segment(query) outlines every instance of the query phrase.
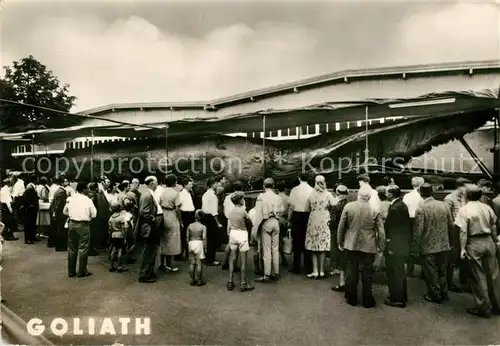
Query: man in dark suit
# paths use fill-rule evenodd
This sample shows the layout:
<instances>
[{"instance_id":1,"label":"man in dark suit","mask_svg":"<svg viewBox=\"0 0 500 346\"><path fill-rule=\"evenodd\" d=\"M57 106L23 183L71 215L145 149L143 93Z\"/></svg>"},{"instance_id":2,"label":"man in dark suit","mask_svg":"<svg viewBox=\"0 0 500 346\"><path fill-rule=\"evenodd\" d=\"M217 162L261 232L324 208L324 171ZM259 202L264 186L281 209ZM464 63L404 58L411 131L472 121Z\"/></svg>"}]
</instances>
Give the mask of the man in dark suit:
<instances>
[{"instance_id":1,"label":"man in dark suit","mask_svg":"<svg viewBox=\"0 0 500 346\"><path fill-rule=\"evenodd\" d=\"M24 215L23 224L24 222L25 244L33 244L36 240L36 222L38 213L39 205L39 199L33 182L35 177L28 177L27 180L28 183L22 197L22 204Z\"/></svg>"},{"instance_id":2,"label":"man in dark suit","mask_svg":"<svg viewBox=\"0 0 500 346\"><path fill-rule=\"evenodd\" d=\"M401 198L401 191L397 185L389 185L386 193L387 197L391 204L390 204L387 217L385 222L386 246L385 259L386 257L386 271L388 280L389 296L384 303L389 306L405 308L407 300L407 279L405 269L405 261L410 252L410 246L412 239L412 224L409 215L408 208Z\"/></svg>"},{"instance_id":3,"label":"man in dark suit","mask_svg":"<svg viewBox=\"0 0 500 346\"><path fill-rule=\"evenodd\" d=\"M424 277L427 285L428 291L424 299L430 302L440 303L444 300L448 300L447 267L450 248L450 236L454 231L454 224L450 210L444 202L435 200L432 196L433 192L432 185L425 183L420 188L420 193L424 201L415 214L415 225L414 232L415 242L423 259L423 265Z\"/></svg>"},{"instance_id":4,"label":"man in dark suit","mask_svg":"<svg viewBox=\"0 0 500 346\"><path fill-rule=\"evenodd\" d=\"M50 208L52 220L53 234L54 238L51 242L49 238L50 245L55 245L55 251L67 251L68 236L68 232L65 226L67 218L63 213L66 203L68 195L67 194L66 188L69 184L69 180L64 177L58 177L57 180L58 187L54 194L53 200L52 200Z\"/></svg>"},{"instance_id":5,"label":"man in dark suit","mask_svg":"<svg viewBox=\"0 0 500 346\"><path fill-rule=\"evenodd\" d=\"M138 282L146 283L152 283L156 281L156 275L154 272L154 268L160 240L160 231L163 218L163 215L161 207L155 196L154 192L159 184L157 178L151 175L145 179L145 185L147 186L147 190L141 194L139 202L138 235L143 241L144 247Z\"/></svg>"}]
</instances>

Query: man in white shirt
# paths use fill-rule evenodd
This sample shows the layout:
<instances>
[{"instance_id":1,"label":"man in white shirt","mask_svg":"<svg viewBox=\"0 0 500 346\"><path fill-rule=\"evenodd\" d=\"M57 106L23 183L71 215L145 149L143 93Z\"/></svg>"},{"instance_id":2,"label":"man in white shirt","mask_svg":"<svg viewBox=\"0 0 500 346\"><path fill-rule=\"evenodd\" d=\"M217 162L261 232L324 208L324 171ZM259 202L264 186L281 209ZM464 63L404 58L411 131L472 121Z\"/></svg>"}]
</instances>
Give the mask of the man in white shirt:
<instances>
[{"instance_id":1,"label":"man in white shirt","mask_svg":"<svg viewBox=\"0 0 500 346\"><path fill-rule=\"evenodd\" d=\"M181 231L182 250L181 254L175 258L180 261L184 260L183 256L188 259L188 256L187 229L191 223L195 222L195 209L193 199L193 180L187 177L183 182L183 187L179 194L180 204L179 209L181 213L181 218L183 227Z\"/></svg>"},{"instance_id":2,"label":"man in white shirt","mask_svg":"<svg viewBox=\"0 0 500 346\"><path fill-rule=\"evenodd\" d=\"M291 272L295 274L299 274L300 270L302 254L304 254L304 265L306 274L312 272L312 261L311 254L305 250L305 241L308 221L310 212L309 203L309 197L313 189L307 182L307 174L301 173L299 176L299 185L293 188L290 193L289 200L288 222L291 224L291 229L293 244L293 263Z\"/></svg>"},{"instance_id":3,"label":"man in white shirt","mask_svg":"<svg viewBox=\"0 0 500 346\"><path fill-rule=\"evenodd\" d=\"M53 201L54 195L57 190L59 186L57 183L57 179L54 179L52 182L52 183L49 188L49 202L51 203Z\"/></svg>"},{"instance_id":4,"label":"man in white shirt","mask_svg":"<svg viewBox=\"0 0 500 346\"><path fill-rule=\"evenodd\" d=\"M360 174L357 179L359 184L360 188L366 185L370 187L371 191L370 200L369 198L369 203L375 213L380 213L381 209L381 202L379 197L377 191L370 186L370 178L368 174Z\"/></svg>"},{"instance_id":5,"label":"man in white shirt","mask_svg":"<svg viewBox=\"0 0 500 346\"><path fill-rule=\"evenodd\" d=\"M424 184L425 180L421 177L413 177L411 181L412 186L413 190L403 196L403 201L406 205L408 209L409 215L413 229L415 214L420 205L425 201L421 196L419 190L420 186ZM411 256L408 258L407 269L407 276L412 277L414 276L414 271L416 259L415 256ZM414 244L412 244L412 253L414 250Z\"/></svg>"},{"instance_id":6,"label":"man in white shirt","mask_svg":"<svg viewBox=\"0 0 500 346\"><path fill-rule=\"evenodd\" d=\"M91 199L86 196L87 184L79 181L76 189L76 193L69 197L69 201L64 208L64 214L68 216L69 220L68 233L68 277L86 277L92 275L87 269L88 254L90 245L90 221L96 217L97 211ZM78 272L76 271L77 261L78 259Z\"/></svg>"},{"instance_id":7,"label":"man in white shirt","mask_svg":"<svg viewBox=\"0 0 500 346\"><path fill-rule=\"evenodd\" d=\"M202 197L202 210L205 214L205 225L207 228L207 251L206 258L208 266L217 266L221 264L216 259L216 251L220 244L220 234L222 225L218 217L219 202L215 190L217 184L213 178L209 178L207 181L207 190Z\"/></svg>"},{"instance_id":8,"label":"man in white shirt","mask_svg":"<svg viewBox=\"0 0 500 346\"><path fill-rule=\"evenodd\" d=\"M18 238L14 236L14 231L17 229L12 206L11 187L11 179L4 179L2 188L0 189L1 219L5 226L2 235L5 240L18 240Z\"/></svg>"}]
</instances>

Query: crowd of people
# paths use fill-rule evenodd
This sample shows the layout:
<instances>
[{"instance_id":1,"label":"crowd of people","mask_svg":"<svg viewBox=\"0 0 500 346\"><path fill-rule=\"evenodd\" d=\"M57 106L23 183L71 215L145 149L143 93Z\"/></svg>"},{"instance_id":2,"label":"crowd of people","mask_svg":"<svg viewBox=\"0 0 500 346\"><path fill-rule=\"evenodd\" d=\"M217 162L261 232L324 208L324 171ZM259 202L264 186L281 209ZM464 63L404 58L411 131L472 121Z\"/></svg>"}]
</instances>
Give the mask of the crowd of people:
<instances>
[{"instance_id":1,"label":"crowd of people","mask_svg":"<svg viewBox=\"0 0 500 346\"><path fill-rule=\"evenodd\" d=\"M222 265L216 259L217 250L224 251L222 270L229 270L227 290L235 290L235 273L240 273L239 289L243 292L255 289L247 280L248 252L253 247L256 282L269 283L280 281L280 266L288 266L284 249L285 239L291 235L293 259L289 272L315 280L323 279L330 275L340 275L339 281L331 290L344 293L346 302L353 306L359 304L358 283L361 276L361 304L368 309L376 305L372 290L374 270L378 267L385 267L389 294L383 303L392 307L405 308L408 301L407 276L413 276L415 266L419 264L428 289L423 299L439 304L449 299L449 292L471 292L477 306L467 311L483 318L500 312L500 236L496 233L500 213L500 195L493 199L488 198L492 183L483 179L476 184L461 178L456 180L456 189L441 202L433 198L433 187L418 176L412 179L413 190L404 195L391 178L375 189L370 185L370 177L365 174L358 176L359 188L355 200L346 186L339 184L330 192L322 175L315 176L314 186L309 185L307 174L300 174L297 185L287 194L286 184L267 177L263 183L263 192L258 195L252 210L247 210L243 185L238 182L229 187L224 177L208 178L205 191L200 197L193 194L193 180L187 177L180 180L174 175L167 175L161 186L155 176L147 176L141 189L139 179L113 184L105 176L97 183L77 182L75 192L66 177L58 177L52 181L44 177L37 179L10 174L3 182L0 195L4 240L14 240L18 225L22 220L25 244L33 244L42 238L47 238L47 246L68 253L68 277L86 277L91 275L87 268L87 257L108 249L110 272L125 272L142 250L138 282L151 284L157 280L157 272L178 272L174 262L189 260L190 285L204 286L203 267ZM160 266L156 268L158 254Z\"/></svg>"}]
</instances>

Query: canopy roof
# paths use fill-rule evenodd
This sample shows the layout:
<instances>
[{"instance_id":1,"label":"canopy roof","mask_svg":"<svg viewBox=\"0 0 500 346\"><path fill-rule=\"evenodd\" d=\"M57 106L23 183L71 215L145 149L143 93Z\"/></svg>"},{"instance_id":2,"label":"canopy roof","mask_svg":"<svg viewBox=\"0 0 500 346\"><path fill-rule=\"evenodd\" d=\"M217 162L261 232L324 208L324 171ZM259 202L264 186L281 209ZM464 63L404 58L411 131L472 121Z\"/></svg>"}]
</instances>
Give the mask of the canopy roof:
<instances>
[{"instance_id":1,"label":"canopy roof","mask_svg":"<svg viewBox=\"0 0 500 346\"><path fill-rule=\"evenodd\" d=\"M300 108L276 110L263 110L255 112L225 116L216 116L205 118L187 118L168 123L168 136L189 135L193 133L204 133L223 134L243 132L258 132L263 130L263 119L265 115L265 129L270 131L290 127L304 126L314 124L342 122L393 117L417 117L435 116L492 109L500 107L499 89L485 89L477 91L470 90L462 91L451 91L427 94L416 98L398 99L369 99L360 101L323 103ZM90 137L92 129L94 136L142 137L166 137L165 127L167 123L162 124L154 124L159 129L152 129L140 126L119 125L113 124L101 127L75 126L62 129L43 129L11 134L4 133L0 135L0 139L8 140L34 138L35 143L48 143L72 139L76 137Z\"/></svg>"}]
</instances>

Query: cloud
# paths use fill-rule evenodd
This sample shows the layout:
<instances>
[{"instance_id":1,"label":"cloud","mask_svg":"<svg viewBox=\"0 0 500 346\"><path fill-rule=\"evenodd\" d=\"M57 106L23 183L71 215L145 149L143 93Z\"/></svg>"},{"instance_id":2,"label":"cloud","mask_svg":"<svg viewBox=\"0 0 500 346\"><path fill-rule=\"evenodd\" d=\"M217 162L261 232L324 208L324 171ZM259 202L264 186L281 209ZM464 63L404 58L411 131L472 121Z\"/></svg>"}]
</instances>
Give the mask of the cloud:
<instances>
[{"instance_id":1,"label":"cloud","mask_svg":"<svg viewBox=\"0 0 500 346\"><path fill-rule=\"evenodd\" d=\"M110 22L85 14L67 16L49 15L33 21L29 32L5 45L4 64L27 55L32 54L54 71L60 80L70 84L72 93L78 97L77 111L110 103L201 100L207 100L346 68L365 68L381 66L499 58L499 39L498 12L495 7L479 4L452 4L443 7L425 6L391 23L389 31L378 30L377 22L363 21L354 10L350 12L351 18L317 27L292 21L256 23L249 25L243 23L218 27L199 37L189 36L159 28L144 18L132 16Z\"/></svg>"}]
</instances>

